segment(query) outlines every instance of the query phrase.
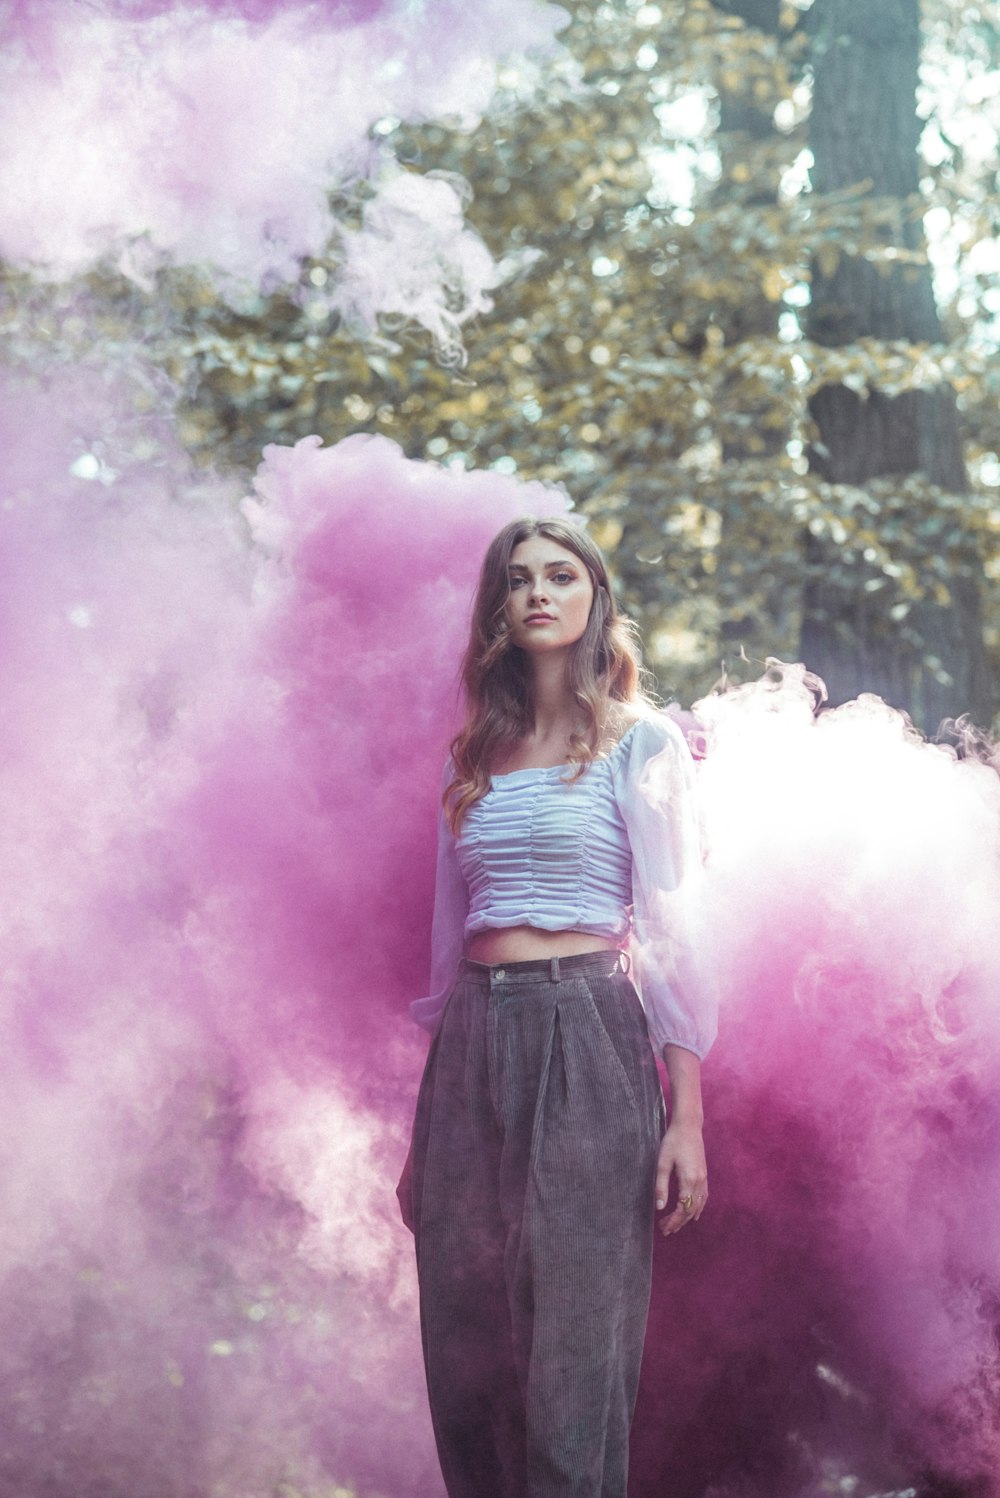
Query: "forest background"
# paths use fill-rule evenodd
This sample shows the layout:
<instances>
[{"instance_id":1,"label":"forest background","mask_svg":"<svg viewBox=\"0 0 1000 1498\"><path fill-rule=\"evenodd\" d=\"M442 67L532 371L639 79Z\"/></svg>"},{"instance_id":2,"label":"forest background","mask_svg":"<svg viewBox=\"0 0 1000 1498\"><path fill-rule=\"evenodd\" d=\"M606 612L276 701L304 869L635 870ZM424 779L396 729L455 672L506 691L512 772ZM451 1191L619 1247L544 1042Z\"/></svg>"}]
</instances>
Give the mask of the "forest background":
<instances>
[{"instance_id":1,"label":"forest background","mask_svg":"<svg viewBox=\"0 0 1000 1498\"><path fill-rule=\"evenodd\" d=\"M421 1386L410 1249L386 1188L404 1156L421 1045L398 1020L424 975L443 705L478 545L511 507L550 499L517 479L563 484L607 551L664 696L695 702L721 678L757 677L767 657L806 661L838 701L877 691L929 731L962 714L995 731L1000 663L1000 303L996 177L1000 131L1000 2L937 0L568 0L562 55L507 65L485 121L442 121L430 107L361 126L370 179L343 169L307 259L297 238L290 282L263 205L296 208L296 170L355 156L345 90L315 117L291 97L305 47L337 44L314 5L281 69L260 64L240 100L271 78L303 130L267 157L275 97L250 121L233 109L219 58L278 29L222 27L196 102L157 71L201 59L208 3L0 1L9 150L0 153L6 267L0 266L4 792L0 1136L5 1142L0 1369L0 1494L428 1494L437 1480ZM907 739L894 712L828 714L817 734L790 672L788 693L737 693L705 705L724 725L705 768L716 813L730 1010L713 1063L713 1232L661 1264L641 1462L647 1494L919 1493L920 1498L982 1498L997 1491L998 1112L995 775ZM451 206L420 264L371 229L373 208L401 187ZM431 41L402 55L438 67L443 16L476 28L471 49L487 57L486 5L401 1L363 35L371 46L405 13ZM368 317L344 288L359 240L399 308ZM263 290L204 263L235 221L235 262L269 267ZM105 260L62 275L65 222ZM401 460L388 443L334 446L353 433L380 434L465 478ZM230 124L251 180L219 204L205 183L232 189ZM329 448L274 449L248 505L262 448L318 433ZM219 1L219 15L279 13L282 0ZM123 200L160 211L152 226L103 216Z\"/></svg>"},{"instance_id":2,"label":"forest background","mask_svg":"<svg viewBox=\"0 0 1000 1498\"><path fill-rule=\"evenodd\" d=\"M826 681L834 702L871 690L908 711L926 731L966 712L983 728L995 721L1000 653L1000 303L996 178L1000 124L1000 7L938 0L657 0L572 1L564 59L550 70L543 93L525 96L514 68L480 128L377 125L404 165L468 184L467 217L501 266L492 308L463 328L464 349L383 314L377 335L346 324L308 294L338 277L338 248L302 266L301 286L229 305L196 270L163 269L147 290L107 269L87 277L91 326L80 324L78 285L51 292L10 271L4 312L8 357L32 359L31 341L44 303L47 359L80 360L97 322L103 348L136 335L181 389L180 435L202 465L252 468L264 443L380 431L414 457L564 483L612 560L626 607L640 622L661 693L689 703L725 675L756 673L764 657L802 660ZM357 181L338 190L340 222L361 218L368 189Z\"/></svg>"}]
</instances>

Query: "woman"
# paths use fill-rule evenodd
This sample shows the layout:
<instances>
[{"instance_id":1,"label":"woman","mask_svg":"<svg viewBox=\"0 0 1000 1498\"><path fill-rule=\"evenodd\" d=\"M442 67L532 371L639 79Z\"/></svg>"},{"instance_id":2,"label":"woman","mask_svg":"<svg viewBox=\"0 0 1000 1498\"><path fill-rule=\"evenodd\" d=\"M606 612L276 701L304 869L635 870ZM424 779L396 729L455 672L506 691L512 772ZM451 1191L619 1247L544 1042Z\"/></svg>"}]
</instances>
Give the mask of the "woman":
<instances>
[{"instance_id":1,"label":"woman","mask_svg":"<svg viewBox=\"0 0 1000 1498\"><path fill-rule=\"evenodd\" d=\"M699 865L689 756L681 732L643 697L630 625L616 613L603 557L581 529L565 521L528 519L509 523L492 542L483 565L463 671L468 713L445 772L432 937L432 995L412 1005L414 1016L434 1033L417 1106L411 1151L398 1191L404 1219L415 1231L425 1364L434 1430L449 1498L625 1498L628 1446L648 1306L654 1210L665 1210L672 1176L677 1202L659 1224L667 1235L700 1218L707 1196L699 1064L714 1035L714 1019L683 974L686 944L679 909ZM625 945L632 927L640 956L645 1013L629 978ZM650 1039L663 1054L670 1082L671 1118L664 1133L664 1105Z\"/></svg>"}]
</instances>

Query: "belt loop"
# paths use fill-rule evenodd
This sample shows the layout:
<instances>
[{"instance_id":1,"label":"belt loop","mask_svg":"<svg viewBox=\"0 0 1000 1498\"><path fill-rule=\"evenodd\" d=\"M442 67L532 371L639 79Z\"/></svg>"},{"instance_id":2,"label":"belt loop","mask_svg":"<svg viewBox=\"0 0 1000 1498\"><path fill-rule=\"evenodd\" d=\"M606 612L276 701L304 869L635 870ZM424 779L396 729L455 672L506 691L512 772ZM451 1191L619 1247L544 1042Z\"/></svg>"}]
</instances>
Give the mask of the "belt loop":
<instances>
[{"instance_id":1,"label":"belt loop","mask_svg":"<svg viewBox=\"0 0 1000 1498\"><path fill-rule=\"evenodd\" d=\"M624 975L628 975L631 968L631 959L629 953L625 951L620 950L617 954L615 965L611 974L620 973Z\"/></svg>"},{"instance_id":2,"label":"belt loop","mask_svg":"<svg viewBox=\"0 0 1000 1498\"><path fill-rule=\"evenodd\" d=\"M560 980L560 960L558 956L555 956L550 959L550 981L557 984Z\"/></svg>"}]
</instances>

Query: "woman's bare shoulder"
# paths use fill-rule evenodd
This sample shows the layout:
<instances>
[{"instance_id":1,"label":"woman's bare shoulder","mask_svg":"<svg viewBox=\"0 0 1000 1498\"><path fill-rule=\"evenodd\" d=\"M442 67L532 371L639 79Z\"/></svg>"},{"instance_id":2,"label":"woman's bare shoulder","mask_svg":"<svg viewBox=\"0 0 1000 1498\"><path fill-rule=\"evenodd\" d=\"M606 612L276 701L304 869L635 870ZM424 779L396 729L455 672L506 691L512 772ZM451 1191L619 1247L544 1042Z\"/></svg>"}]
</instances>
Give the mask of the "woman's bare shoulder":
<instances>
[{"instance_id":1,"label":"woman's bare shoulder","mask_svg":"<svg viewBox=\"0 0 1000 1498\"><path fill-rule=\"evenodd\" d=\"M661 715L657 709L651 705L641 702L617 702L610 704L604 723L603 741L613 744L621 741L639 722L650 722L658 720Z\"/></svg>"},{"instance_id":2,"label":"woman's bare shoulder","mask_svg":"<svg viewBox=\"0 0 1000 1498\"><path fill-rule=\"evenodd\" d=\"M676 754L688 747L685 731L677 710L670 706L664 708L648 703L613 704L616 711L616 731L607 734L602 752L610 757L621 745L621 753L628 751L628 762L644 761L668 749Z\"/></svg>"}]
</instances>

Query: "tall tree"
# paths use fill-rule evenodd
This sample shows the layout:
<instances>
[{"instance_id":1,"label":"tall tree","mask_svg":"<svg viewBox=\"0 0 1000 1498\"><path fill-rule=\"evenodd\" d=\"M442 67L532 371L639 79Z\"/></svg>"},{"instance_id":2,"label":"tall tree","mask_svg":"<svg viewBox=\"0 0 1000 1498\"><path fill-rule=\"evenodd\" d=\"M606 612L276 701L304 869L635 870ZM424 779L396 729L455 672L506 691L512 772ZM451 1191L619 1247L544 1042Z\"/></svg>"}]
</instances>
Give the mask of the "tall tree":
<instances>
[{"instance_id":1,"label":"tall tree","mask_svg":"<svg viewBox=\"0 0 1000 1498\"><path fill-rule=\"evenodd\" d=\"M907 587L894 589L891 575L861 548L842 549L823 530L806 538L807 579L801 640L803 658L825 678L835 701L868 689L911 711L926 726L967 711L987 722L993 706L989 666L983 639L979 549L963 518L967 483L954 392L947 384L888 393L829 379L812 394L809 408L817 432L809 454L811 469L828 483L865 491L865 524L893 547L902 539L908 556ZM814 256L808 330L814 342L832 349L870 338L901 344L935 344L944 341L926 258L919 188L917 90L921 35L918 0L817 0L810 14L814 91L810 131L814 190L821 195L861 187L883 201L884 243L881 252L851 253L842 245Z\"/></svg>"},{"instance_id":2,"label":"tall tree","mask_svg":"<svg viewBox=\"0 0 1000 1498\"><path fill-rule=\"evenodd\" d=\"M720 603L718 630L728 654L760 636L761 616L785 638L798 622L798 600L770 559L781 554L781 531L787 524L780 505L773 503L774 475L785 461L790 432L787 411L777 404L768 381L747 381L742 360L734 359L720 375L715 398L722 466L732 472L737 464L759 473L758 485L742 509L722 510L715 581ZM739 201L749 215L780 214L781 181L790 153L775 125L775 112L802 73L795 52L786 45L800 18L779 0L716 0L715 9L736 18L768 39L782 39L784 49L764 43L748 55L743 66L717 67L713 81L718 95L719 180L704 207L724 210L727 202ZM722 317L725 344L734 349L778 347L783 281L766 275L746 279L741 300ZM756 589L751 579L750 557L755 554L763 561Z\"/></svg>"}]
</instances>

